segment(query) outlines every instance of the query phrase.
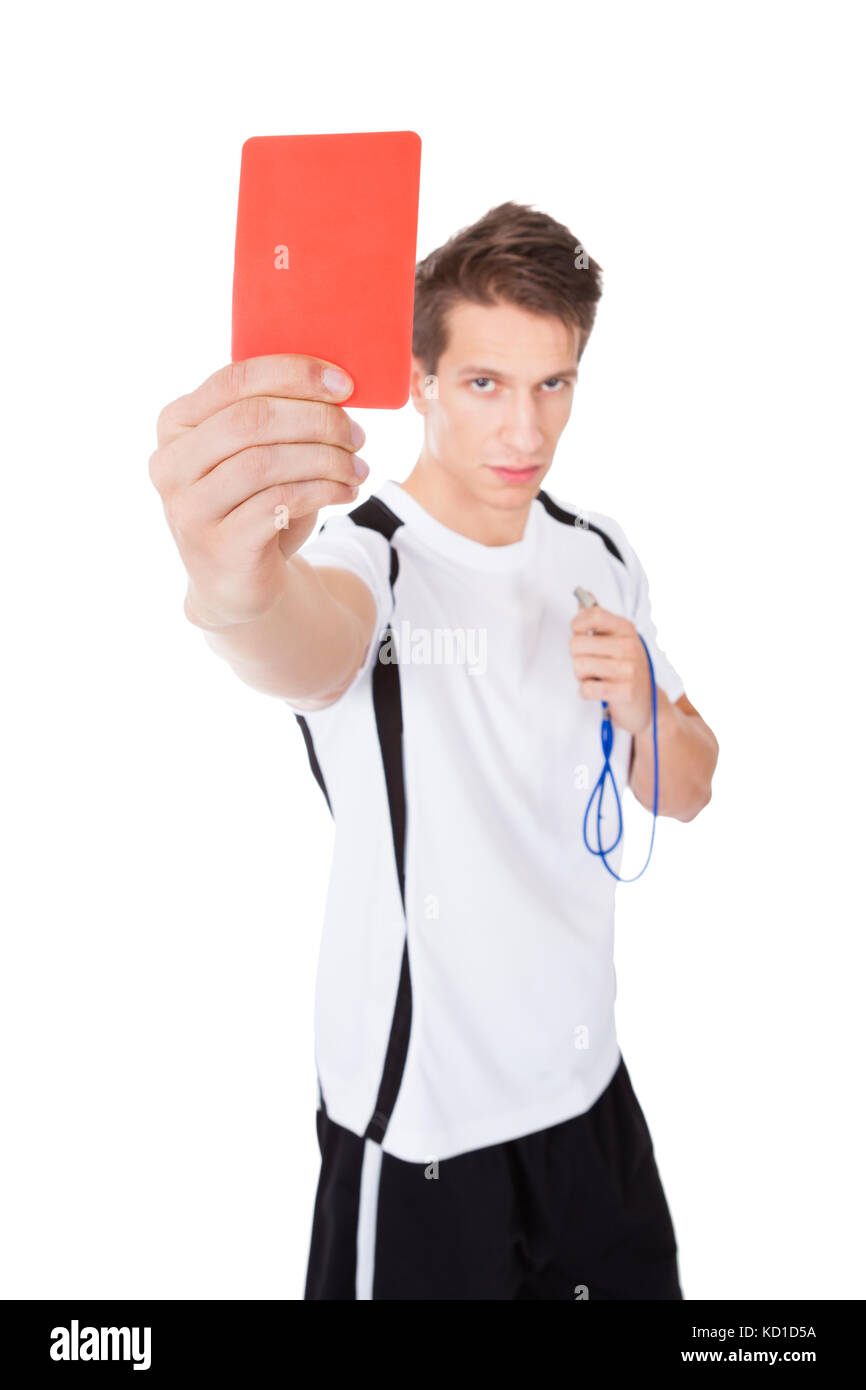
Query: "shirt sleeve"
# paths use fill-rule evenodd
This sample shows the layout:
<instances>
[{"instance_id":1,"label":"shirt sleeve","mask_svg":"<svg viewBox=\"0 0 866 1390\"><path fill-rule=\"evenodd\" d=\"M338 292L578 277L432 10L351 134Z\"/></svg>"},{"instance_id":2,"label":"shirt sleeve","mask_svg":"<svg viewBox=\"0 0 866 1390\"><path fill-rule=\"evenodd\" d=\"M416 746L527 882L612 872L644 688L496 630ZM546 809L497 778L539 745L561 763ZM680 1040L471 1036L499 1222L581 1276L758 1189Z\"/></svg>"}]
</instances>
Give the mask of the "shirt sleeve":
<instances>
[{"instance_id":1,"label":"shirt sleeve","mask_svg":"<svg viewBox=\"0 0 866 1390\"><path fill-rule=\"evenodd\" d=\"M648 579L640 560L621 528L612 518L598 514L583 513L595 521L615 542L623 558L630 582L625 597L626 613L636 630L644 639L651 655L657 686L664 691L673 704L685 693L684 681L660 645L651 607Z\"/></svg>"},{"instance_id":2,"label":"shirt sleeve","mask_svg":"<svg viewBox=\"0 0 866 1390\"><path fill-rule=\"evenodd\" d=\"M375 660L381 638L393 613L393 596L390 584L390 546L384 536L368 527L357 526L346 514L335 514L323 522L315 536L309 539L296 554L310 565L346 569L357 575L371 591L376 605L376 621L372 638L362 663L347 690L327 708L331 709L361 682ZM301 713L308 714L290 699L286 699L285 704Z\"/></svg>"}]
</instances>

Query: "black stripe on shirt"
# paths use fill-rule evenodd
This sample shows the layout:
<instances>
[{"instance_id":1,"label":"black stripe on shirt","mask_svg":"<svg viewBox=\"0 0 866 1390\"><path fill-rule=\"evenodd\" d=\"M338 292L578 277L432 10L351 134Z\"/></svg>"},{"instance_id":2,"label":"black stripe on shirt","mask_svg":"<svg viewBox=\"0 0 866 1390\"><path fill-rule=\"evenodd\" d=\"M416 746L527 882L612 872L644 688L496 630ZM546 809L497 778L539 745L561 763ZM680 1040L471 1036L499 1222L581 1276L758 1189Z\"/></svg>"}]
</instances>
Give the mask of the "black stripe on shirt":
<instances>
[{"instance_id":1,"label":"black stripe on shirt","mask_svg":"<svg viewBox=\"0 0 866 1390\"><path fill-rule=\"evenodd\" d=\"M383 649L394 638L390 624L382 637L372 676L374 712L386 783L398 884L405 917L405 857L406 803L403 755L403 723L399 668L392 645L389 662L380 660ZM382 1143L401 1084L408 1050L412 1016L412 989L409 963L407 926L394 1008L381 1079L373 1113L363 1137ZM399 571L399 558L391 540L402 522L379 498L372 496L349 514L354 523L377 531L388 540L390 551L390 583L392 594Z\"/></svg>"},{"instance_id":2,"label":"black stripe on shirt","mask_svg":"<svg viewBox=\"0 0 866 1390\"><path fill-rule=\"evenodd\" d=\"M543 490L539 490L537 496L547 513L557 521L586 530L593 532L601 538L608 551L625 566L625 562L615 543L602 529L575 513L569 511L555 503Z\"/></svg>"}]
</instances>

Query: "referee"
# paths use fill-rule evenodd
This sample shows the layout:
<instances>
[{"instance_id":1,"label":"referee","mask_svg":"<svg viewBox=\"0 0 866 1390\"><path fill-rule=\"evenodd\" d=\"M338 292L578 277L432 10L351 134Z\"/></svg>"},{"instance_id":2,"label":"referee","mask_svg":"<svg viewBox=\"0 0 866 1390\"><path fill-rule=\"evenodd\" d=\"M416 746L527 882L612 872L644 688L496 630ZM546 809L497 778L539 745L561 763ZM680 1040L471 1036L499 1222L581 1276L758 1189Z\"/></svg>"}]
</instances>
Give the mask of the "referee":
<instances>
[{"instance_id":1,"label":"referee","mask_svg":"<svg viewBox=\"0 0 866 1390\"><path fill-rule=\"evenodd\" d=\"M321 508L354 501L370 470L358 453L365 435L340 406L353 384L335 365L293 354L230 364L161 411L150 472L189 576L184 612L246 684L286 702L337 827L316 986L317 1127L320 1156L305 1299L682 1299L675 1234L647 1126L616 1039L613 874L583 845L584 816L599 772L602 699L615 727L612 774L644 807L653 808L652 685L642 636L652 655L658 698L659 814L689 822L708 804L719 745L657 641L645 571L614 518L576 507L546 486L602 291L600 268L565 226L528 207L507 202L462 230L416 267L411 398L425 425L419 456L403 481L385 480L357 505L316 524ZM597 606L576 611L575 585L590 589ZM622 839L606 860L619 873ZM606 814L603 844L616 837Z\"/></svg>"}]
</instances>

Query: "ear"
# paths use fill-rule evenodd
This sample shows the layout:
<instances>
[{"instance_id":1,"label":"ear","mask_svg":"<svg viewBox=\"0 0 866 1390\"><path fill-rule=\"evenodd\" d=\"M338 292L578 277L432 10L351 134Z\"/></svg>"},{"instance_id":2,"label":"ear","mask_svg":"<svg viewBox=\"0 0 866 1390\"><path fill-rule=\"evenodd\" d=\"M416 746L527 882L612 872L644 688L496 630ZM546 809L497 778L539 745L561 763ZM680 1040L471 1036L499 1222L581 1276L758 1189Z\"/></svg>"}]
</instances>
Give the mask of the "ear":
<instances>
[{"instance_id":1,"label":"ear","mask_svg":"<svg viewBox=\"0 0 866 1390\"><path fill-rule=\"evenodd\" d=\"M410 395L415 408L422 416L427 414L433 401L438 397L438 379L428 374L422 360L413 354L411 360L410 387Z\"/></svg>"}]
</instances>

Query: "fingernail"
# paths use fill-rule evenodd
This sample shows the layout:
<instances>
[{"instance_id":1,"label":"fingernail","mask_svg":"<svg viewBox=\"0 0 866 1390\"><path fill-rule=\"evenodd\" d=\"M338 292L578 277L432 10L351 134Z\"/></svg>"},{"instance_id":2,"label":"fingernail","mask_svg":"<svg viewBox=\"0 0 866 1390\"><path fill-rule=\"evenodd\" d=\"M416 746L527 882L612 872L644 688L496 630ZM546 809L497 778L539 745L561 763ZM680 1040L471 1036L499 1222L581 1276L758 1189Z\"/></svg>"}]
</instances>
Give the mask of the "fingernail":
<instances>
[{"instance_id":1,"label":"fingernail","mask_svg":"<svg viewBox=\"0 0 866 1390\"><path fill-rule=\"evenodd\" d=\"M358 422L351 421L351 438L352 444L356 447L360 447L365 441L366 437L365 432Z\"/></svg>"},{"instance_id":2,"label":"fingernail","mask_svg":"<svg viewBox=\"0 0 866 1390\"><path fill-rule=\"evenodd\" d=\"M350 494L351 498L353 499L357 498L360 489L357 486L351 489Z\"/></svg>"},{"instance_id":3,"label":"fingernail","mask_svg":"<svg viewBox=\"0 0 866 1390\"><path fill-rule=\"evenodd\" d=\"M369 475L370 469L368 464L359 456L355 455L353 459L354 470L356 475L359 479L363 480Z\"/></svg>"},{"instance_id":4,"label":"fingernail","mask_svg":"<svg viewBox=\"0 0 866 1390\"><path fill-rule=\"evenodd\" d=\"M352 382L348 375L338 368L329 366L324 368L322 372L323 383L328 392L334 395L343 396L351 389Z\"/></svg>"}]
</instances>

